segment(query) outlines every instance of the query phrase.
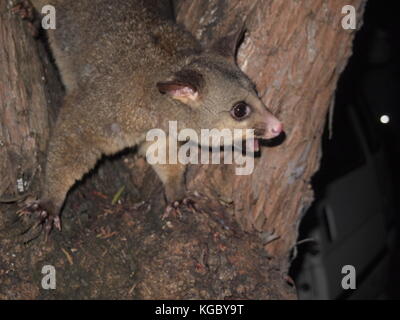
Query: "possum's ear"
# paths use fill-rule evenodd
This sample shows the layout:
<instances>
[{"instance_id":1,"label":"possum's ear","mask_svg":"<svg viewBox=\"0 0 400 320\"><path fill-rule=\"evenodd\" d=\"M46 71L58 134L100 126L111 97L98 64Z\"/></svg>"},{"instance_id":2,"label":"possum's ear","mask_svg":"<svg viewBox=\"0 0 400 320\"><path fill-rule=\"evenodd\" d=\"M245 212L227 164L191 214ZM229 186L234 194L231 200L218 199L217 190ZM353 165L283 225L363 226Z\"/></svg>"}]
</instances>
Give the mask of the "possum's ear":
<instances>
[{"instance_id":1,"label":"possum's ear","mask_svg":"<svg viewBox=\"0 0 400 320\"><path fill-rule=\"evenodd\" d=\"M157 83L157 87L160 93L169 95L173 98L182 102L187 103L193 102L198 100L200 91L204 88L204 78L198 71L186 69L178 72L174 74L171 80L160 82Z\"/></svg>"},{"instance_id":2,"label":"possum's ear","mask_svg":"<svg viewBox=\"0 0 400 320\"><path fill-rule=\"evenodd\" d=\"M244 25L239 28L225 36L218 39L211 44L209 51L214 52L225 57L234 63L236 61L236 57L237 51L240 45L243 40L246 30Z\"/></svg>"},{"instance_id":3,"label":"possum's ear","mask_svg":"<svg viewBox=\"0 0 400 320\"><path fill-rule=\"evenodd\" d=\"M171 80L173 81L162 82L158 82L157 85L158 89L162 94L166 94L170 96L174 99L179 100L187 104L191 101L196 101L198 98L198 91L190 85L186 83L182 83Z\"/></svg>"}]
</instances>

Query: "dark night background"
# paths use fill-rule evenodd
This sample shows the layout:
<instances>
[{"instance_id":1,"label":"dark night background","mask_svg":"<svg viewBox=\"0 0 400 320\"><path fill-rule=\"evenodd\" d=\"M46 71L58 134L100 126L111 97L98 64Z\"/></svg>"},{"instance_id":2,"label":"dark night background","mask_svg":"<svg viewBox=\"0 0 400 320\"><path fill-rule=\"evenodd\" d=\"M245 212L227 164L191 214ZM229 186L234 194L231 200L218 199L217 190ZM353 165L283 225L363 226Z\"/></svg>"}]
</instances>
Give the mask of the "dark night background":
<instances>
[{"instance_id":1,"label":"dark night background","mask_svg":"<svg viewBox=\"0 0 400 320\"><path fill-rule=\"evenodd\" d=\"M354 44L353 55L338 85L336 96L331 136L327 125L323 140L323 156L320 169L312 180L317 199L306 215L301 224L297 257L294 261L291 272L302 299L400 299L400 253L399 226L400 190L399 186L400 134L400 27L398 1L392 0L368 0L363 27L358 33ZM342 290L340 283L342 278L341 267L347 264L355 265L357 273L357 290Z\"/></svg>"}]
</instances>

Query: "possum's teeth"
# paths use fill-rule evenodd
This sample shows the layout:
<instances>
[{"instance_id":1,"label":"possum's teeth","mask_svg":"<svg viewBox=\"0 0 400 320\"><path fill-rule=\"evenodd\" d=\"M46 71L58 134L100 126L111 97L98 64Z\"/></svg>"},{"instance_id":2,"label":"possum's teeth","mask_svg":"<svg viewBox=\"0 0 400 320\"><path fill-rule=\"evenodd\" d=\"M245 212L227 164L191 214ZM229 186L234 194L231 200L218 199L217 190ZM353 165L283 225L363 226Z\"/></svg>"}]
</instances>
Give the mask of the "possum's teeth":
<instances>
[{"instance_id":1,"label":"possum's teeth","mask_svg":"<svg viewBox=\"0 0 400 320\"><path fill-rule=\"evenodd\" d=\"M247 151L254 153L259 152L260 148L259 140L257 139L250 139L246 141L246 145Z\"/></svg>"}]
</instances>

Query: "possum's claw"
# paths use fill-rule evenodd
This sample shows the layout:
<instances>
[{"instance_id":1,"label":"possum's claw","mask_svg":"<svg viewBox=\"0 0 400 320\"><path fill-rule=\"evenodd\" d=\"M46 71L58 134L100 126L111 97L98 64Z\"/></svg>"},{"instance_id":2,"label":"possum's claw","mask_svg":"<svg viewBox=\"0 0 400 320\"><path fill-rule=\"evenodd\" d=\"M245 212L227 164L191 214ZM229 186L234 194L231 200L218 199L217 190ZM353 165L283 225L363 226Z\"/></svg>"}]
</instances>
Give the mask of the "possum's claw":
<instances>
[{"instance_id":1,"label":"possum's claw","mask_svg":"<svg viewBox=\"0 0 400 320\"><path fill-rule=\"evenodd\" d=\"M172 214L180 216L182 215L182 213L179 208L182 205L186 206L189 209L193 212L195 212L197 209L195 205L195 201L189 198L185 198L181 201L175 201L166 206L165 210L164 211L163 218L165 218Z\"/></svg>"},{"instance_id":2,"label":"possum's claw","mask_svg":"<svg viewBox=\"0 0 400 320\"><path fill-rule=\"evenodd\" d=\"M193 199L189 198L184 198L186 199L183 199L182 203L187 206L187 207L193 211L196 211L197 210L195 201Z\"/></svg>"},{"instance_id":3,"label":"possum's claw","mask_svg":"<svg viewBox=\"0 0 400 320\"><path fill-rule=\"evenodd\" d=\"M37 221L33 228L41 226L44 231L46 242L49 235L54 227L60 231L61 231L61 220L59 215L55 213L51 210L47 208L47 206L38 201L36 201L17 212L19 216L27 215L32 215Z\"/></svg>"},{"instance_id":4,"label":"possum's claw","mask_svg":"<svg viewBox=\"0 0 400 320\"><path fill-rule=\"evenodd\" d=\"M172 214L176 215L181 214L179 210L180 201L174 201L174 202L167 205L163 213L162 218L164 219L168 217Z\"/></svg>"}]
</instances>

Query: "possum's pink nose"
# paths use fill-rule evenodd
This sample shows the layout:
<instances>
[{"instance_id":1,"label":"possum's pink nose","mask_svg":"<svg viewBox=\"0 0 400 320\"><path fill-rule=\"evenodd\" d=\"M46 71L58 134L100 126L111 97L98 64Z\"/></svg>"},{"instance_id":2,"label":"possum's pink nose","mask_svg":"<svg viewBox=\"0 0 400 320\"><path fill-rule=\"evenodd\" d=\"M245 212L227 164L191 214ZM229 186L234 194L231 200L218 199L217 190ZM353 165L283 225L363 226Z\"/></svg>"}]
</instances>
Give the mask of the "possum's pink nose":
<instances>
[{"instance_id":1,"label":"possum's pink nose","mask_svg":"<svg viewBox=\"0 0 400 320\"><path fill-rule=\"evenodd\" d=\"M278 122L275 126L271 128L271 133L277 136L277 135L281 134L282 131L283 133L283 124L280 122Z\"/></svg>"},{"instance_id":2,"label":"possum's pink nose","mask_svg":"<svg viewBox=\"0 0 400 320\"><path fill-rule=\"evenodd\" d=\"M264 137L266 139L271 139L276 137L280 135L283 131L283 125L279 120L274 117L275 118L270 119L270 120L267 125L267 131Z\"/></svg>"}]
</instances>

